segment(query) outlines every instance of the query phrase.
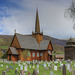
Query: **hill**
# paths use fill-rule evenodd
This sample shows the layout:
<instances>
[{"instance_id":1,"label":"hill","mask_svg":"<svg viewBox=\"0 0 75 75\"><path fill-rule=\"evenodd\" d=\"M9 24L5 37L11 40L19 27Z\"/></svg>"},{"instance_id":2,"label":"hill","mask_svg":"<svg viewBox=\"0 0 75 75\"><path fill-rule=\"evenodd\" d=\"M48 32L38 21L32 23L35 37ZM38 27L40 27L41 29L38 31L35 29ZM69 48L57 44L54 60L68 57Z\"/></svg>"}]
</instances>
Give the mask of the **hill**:
<instances>
[{"instance_id":1,"label":"hill","mask_svg":"<svg viewBox=\"0 0 75 75\"><path fill-rule=\"evenodd\" d=\"M58 39L45 35L44 34L43 39L51 40L53 47L53 48L56 52L57 53L64 53L64 47L67 41L68 40L62 40ZM13 35L0 35L0 50L7 50L9 48L11 41L13 37ZM26 36L30 36L32 35L28 35Z\"/></svg>"}]
</instances>

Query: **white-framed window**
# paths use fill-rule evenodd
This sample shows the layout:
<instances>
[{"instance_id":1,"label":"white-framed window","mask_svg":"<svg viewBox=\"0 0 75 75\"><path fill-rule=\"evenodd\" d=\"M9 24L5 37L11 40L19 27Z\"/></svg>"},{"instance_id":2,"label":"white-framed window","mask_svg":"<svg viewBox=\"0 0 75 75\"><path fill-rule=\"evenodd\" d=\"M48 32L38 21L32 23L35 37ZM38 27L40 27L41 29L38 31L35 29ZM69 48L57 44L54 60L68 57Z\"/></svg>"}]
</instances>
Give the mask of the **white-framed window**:
<instances>
[{"instance_id":1,"label":"white-framed window","mask_svg":"<svg viewBox=\"0 0 75 75\"><path fill-rule=\"evenodd\" d=\"M40 56L43 56L43 53L40 53Z\"/></svg>"},{"instance_id":2,"label":"white-framed window","mask_svg":"<svg viewBox=\"0 0 75 75\"><path fill-rule=\"evenodd\" d=\"M37 57L39 57L39 53L37 53Z\"/></svg>"},{"instance_id":3,"label":"white-framed window","mask_svg":"<svg viewBox=\"0 0 75 75\"><path fill-rule=\"evenodd\" d=\"M35 57L35 53L33 53L33 57Z\"/></svg>"},{"instance_id":4,"label":"white-framed window","mask_svg":"<svg viewBox=\"0 0 75 75\"><path fill-rule=\"evenodd\" d=\"M49 53L51 53L50 49L48 52Z\"/></svg>"},{"instance_id":5,"label":"white-framed window","mask_svg":"<svg viewBox=\"0 0 75 75\"><path fill-rule=\"evenodd\" d=\"M29 58L31 55L31 53L29 51L28 54Z\"/></svg>"}]
</instances>

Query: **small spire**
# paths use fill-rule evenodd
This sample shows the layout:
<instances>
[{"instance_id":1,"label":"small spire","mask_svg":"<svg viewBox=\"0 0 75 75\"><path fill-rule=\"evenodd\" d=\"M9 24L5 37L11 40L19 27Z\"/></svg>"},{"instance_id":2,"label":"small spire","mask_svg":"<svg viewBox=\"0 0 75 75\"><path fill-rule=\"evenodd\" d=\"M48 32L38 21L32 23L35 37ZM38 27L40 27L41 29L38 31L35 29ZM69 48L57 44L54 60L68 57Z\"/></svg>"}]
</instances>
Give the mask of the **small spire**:
<instances>
[{"instance_id":1,"label":"small spire","mask_svg":"<svg viewBox=\"0 0 75 75\"><path fill-rule=\"evenodd\" d=\"M40 33L40 28L39 19L38 12L38 8L36 14L36 19L35 30L36 33Z\"/></svg>"},{"instance_id":2,"label":"small spire","mask_svg":"<svg viewBox=\"0 0 75 75\"><path fill-rule=\"evenodd\" d=\"M14 35L16 32L16 28L14 31Z\"/></svg>"}]
</instances>

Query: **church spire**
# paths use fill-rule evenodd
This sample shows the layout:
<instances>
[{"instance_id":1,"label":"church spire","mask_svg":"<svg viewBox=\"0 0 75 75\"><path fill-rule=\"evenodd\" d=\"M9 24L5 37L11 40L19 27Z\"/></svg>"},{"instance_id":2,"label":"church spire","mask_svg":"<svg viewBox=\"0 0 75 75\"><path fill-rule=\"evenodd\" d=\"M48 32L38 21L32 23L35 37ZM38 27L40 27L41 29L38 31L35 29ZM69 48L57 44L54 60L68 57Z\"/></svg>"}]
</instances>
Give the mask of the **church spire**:
<instances>
[{"instance_id":1,"label":"church spire","mask_svg":"<svg viewBox=\"0 0 75 75\"><path fill-rule=\"evenodd\" d=\"M39 19L38 12L38 8L36 14L36 18L35 29L35 33L40 33L40 28Z\"/></svg>"}]
</instances>

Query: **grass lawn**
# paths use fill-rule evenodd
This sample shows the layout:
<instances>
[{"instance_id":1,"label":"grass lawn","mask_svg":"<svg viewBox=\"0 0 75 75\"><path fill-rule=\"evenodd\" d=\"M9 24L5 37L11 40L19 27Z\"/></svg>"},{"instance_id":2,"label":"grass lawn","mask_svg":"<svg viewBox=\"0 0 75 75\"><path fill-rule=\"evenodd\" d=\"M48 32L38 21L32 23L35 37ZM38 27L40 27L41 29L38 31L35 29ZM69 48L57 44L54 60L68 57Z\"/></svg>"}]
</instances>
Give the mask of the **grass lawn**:
<instances>
[{"instance_id":1,"label":"grass lawn","mask_svg":"<svg viewBox=\"0 0 75 75\"><path fill-rule=\"evenodd\" d=\"M10 66L10 64L13 68L14 67L14 69L9 69L9 72L8 70L7 75L19 75L20 71L20 68L16 62L14 66L13 64L14 63L7 64L9 63L1 63L0 61L0 65L3 64L3 67L0 67L0 75L2 75L2 71L6 71L6 65ZM48 69L49 70L45 70L43 65L42 64L45 62L41 63L41 66L40 64L39 67L39 74L37 75L43 75L41 74L45 73L45 75L50 75L50 70ZM58 65L58 70L56 71L54 71L54 66L52 69L53 73L57 75L62 75L62 71L59 71L59 68L60 64L58 62L57 67ZM30 69L28 65L28 71L32 73L33 71L33 70L37 68L36 64L34 69L33 68ZM66 73L66 75L72 75L72 73L67 70ZM15 71L18 66L19 71L18 69L18 74L15 74ZM28 73L27 71L25 75L28 75ZM72 65L73 66L75 62L73 62ZM63 62L63 63L67 64L64 62ZM23 65L23 63L20 64ZM30 65L32 66L31 63ZM73 69L75 69L74 67ZM52 62L52 64L53 64L53 63ZM47 64L47 66L48 66L48 65Z\"/></svg>"}]
</instances>

